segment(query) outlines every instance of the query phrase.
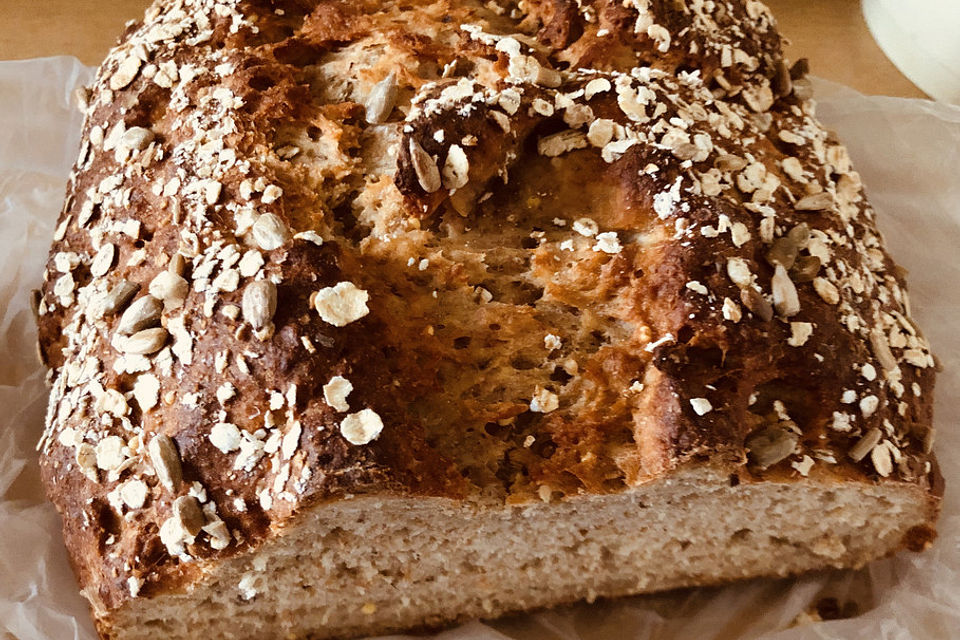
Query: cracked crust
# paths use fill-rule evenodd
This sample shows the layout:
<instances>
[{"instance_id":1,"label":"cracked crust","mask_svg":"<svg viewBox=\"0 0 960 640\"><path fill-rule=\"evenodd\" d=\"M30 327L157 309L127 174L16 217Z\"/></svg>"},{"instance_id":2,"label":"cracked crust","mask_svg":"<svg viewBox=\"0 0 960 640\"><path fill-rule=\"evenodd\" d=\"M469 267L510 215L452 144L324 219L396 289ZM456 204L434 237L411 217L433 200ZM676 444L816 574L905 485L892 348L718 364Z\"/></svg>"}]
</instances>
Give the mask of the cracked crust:
<instances>
[{"instance_id":1,"label":"cracked crust","mask_svg":"<svg viewBox=\"0 0 960 640\"><path fill-rule=\"evenodd\" d=\"M48 494L63 515L66 541L84 592L101 618L131 599L177 590L198 580L220 558L253 550L300 512L351 494L419 495L513 504L624 491L689 464L724 464L743 483L806 477L865 483L911 483L928 492L930 517L903 544L914 549L930 542L938 501L930 450L934 361L910 314L902 273L886 252L847 151L818 124L802 72L788 73L772 17L759 2L620 2L217 2L157 2L108 57L83 100L87 124L37 307L41 349L53 388L41 459ZM163 434L171 439L174 462L158 462L149 445ZM324 389L338 376L351 386L336 393Z\"/></svg>"}]
</instances>

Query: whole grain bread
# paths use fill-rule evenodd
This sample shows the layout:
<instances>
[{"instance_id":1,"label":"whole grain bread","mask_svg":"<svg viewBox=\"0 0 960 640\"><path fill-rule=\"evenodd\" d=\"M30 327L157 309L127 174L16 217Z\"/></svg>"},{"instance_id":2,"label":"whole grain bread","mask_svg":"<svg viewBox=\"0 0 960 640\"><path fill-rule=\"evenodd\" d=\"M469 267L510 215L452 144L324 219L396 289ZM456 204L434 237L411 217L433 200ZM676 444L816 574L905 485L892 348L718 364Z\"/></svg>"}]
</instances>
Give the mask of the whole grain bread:
<instances>
[{"instance_id":1,"label":"whole grain bread","mask_svg":"<svg viewBox=\"0 0 960 640\"><path fill-rule=\"evenodd\" d=\"M61 513L70 557L103 638L328 638L431 625L576 600L864 563L902 548L921 550L931 543L941 494L931 449L935 360L912 318L902 270L889 258L847 150L817 122L803 64L788 67L772 15L755 0L456 0L160 0L127 32L81 97L85 132L37 302L41 355L50 368L51 398L40 458L48 494Z\"/></svg>"}]
</instances>

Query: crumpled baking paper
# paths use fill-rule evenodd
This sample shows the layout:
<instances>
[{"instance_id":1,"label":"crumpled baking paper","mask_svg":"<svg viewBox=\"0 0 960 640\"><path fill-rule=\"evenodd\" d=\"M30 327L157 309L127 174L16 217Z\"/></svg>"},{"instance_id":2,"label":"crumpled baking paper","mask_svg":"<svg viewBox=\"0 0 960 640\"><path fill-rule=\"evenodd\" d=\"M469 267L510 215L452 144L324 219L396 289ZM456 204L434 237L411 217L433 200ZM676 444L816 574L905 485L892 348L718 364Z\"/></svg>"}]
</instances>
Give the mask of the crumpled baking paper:
<instances>
[{"instance_id":1,"label":"crumpled baking paper","mask_svg":"<svg viewBox=\"0 0 960 640\"><path fill-rule=\"evenodd\" d=\"M721 588L697 589L571 606L485 623L475 622L437 634L441 640L748 640L900 640L956 637L960 630L960 502L954 497L960 489L960 229L960 109L925 101L864 96L836 84L817 82L820 118L845 141L867 187L894 257L908 269L913 309L945 368L938 381L936 415L938 438L935 448L948 484L938 540L932 550L879 561L860 571L827 572L790 580L756 580ZM94 640L86 606L71 575L55 510L42 499L34 447L42 428L46 394L43 372L35 354L35 333L28 292L38 285L63 196L66 178L77 152L81 118L72 105L71 91L93 75L75 59L61 57L0 64L0 635L21 640ZM810 612L830 597L833 608L852 617L816 623Z\"/></svg>"}]
</instances>

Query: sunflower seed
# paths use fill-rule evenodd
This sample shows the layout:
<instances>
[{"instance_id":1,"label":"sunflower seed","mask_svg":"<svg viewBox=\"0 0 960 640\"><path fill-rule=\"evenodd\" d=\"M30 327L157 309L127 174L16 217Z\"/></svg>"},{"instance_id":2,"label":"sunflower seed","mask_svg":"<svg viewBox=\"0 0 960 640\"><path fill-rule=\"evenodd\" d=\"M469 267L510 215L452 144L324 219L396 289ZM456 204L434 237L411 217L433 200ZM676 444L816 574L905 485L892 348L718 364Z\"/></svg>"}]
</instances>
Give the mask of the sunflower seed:
<instances>
[{"instance_id":1,"label":"sunflower seed","mask_svg":"<svg viewBox=\"0 0 960 640\"><path fill-rule=\"evenodd\" d=\"M880 399L875 395L871 395L873 394L862 397L859 403L859 407L863 416L867 418L874 414L880 406Z\"/></svg>"},{"instance_id":2,"label":"sunflower seed","mask_svg":"<svg viewBox=\"0 0 960 640\"><path fill-rule=\"evenodd\" d=\"M203 526L203 530L210 536L210 546L215 550L221 550L227 547L233 539L228 528L224 522L217 518Z\"/></svg>"},{"instance_id":3,"label":"sunflower seed","mask_svg":"<svg viewBox=\"0 0 960 640\"><path fill-rule=\"evenodd\" d=\"M120 140L121 147L137 151L144 151L155 138L154 132L143 127L136 126L126 130Z\"/></svg>"},{"instance_id":4,"label":"sunflower seed","mask_svg":"<svg viewBox=\"0 0 960 640\"><path fill-rule=\"evenodd\" d=\"M747 160L738 156L729 154L724 154L719 156L718 156L714 164L719 170L726 172L736 172L742 170L749 164Z\"/></svg>"},{"instance_id":5,"label":"sunflower seed","mask_svg":"<svg viewBox=\"0 0 960 640\"><path fill-rule=\"evenodd\" d=\"M762 294L752 287L741 288L741 301L746 308L766 322L773 318L773 308Z\"/></svg>"},{"instance_id":6,"label":"sunflower seed","mask_svg":"<svg viewBox=\"0 0 960 640\"><path fill-rule=\"evenodd\" d=\"M741 93L742 97L749 107L759 114L766 114L774 102L774 97L773 93L769 87L764 85L750 86L744 88ZM761 129L766 131L766 128Z\"/></svg>"},{"instance_id":7,"label":"sunflower seed","mask_svg":"<svg viewBox=\"0 0 960 640\"><path fill-rule=\"evenodd\" d=\"M793 266L798 254L799 249L789 236L783 236L775 240L771 246L765 257L768 263L772 266L782 265L785 269L789 269Z\"/></svg>"},{"instance_id":8,"label":"sunflower seed","mask_svg":"<svg viewBox=\"0 0 960 640\"><path fill-rule=\"evenodd\" d=\"M95 277L100 277L108 273L113 263L116 253L116 248L112 243L103 244L91 263L90 270L91 275Z\"/></svg>"},{"instance_id":9,"label":"sunflower seed","mask_svg":"<svg viewBox=\"0 0 960 640\"><path fill-rule=\"evenodd\" d=\"M148 355L159 351L167 341L168 333L166 329L157 327L140 331L128 337L123 337L118 341L118 345L121 351L128 354L141 355Z\"/></svg>"},{"instance_id":10,"label":"sunflower seed","mask_svg":"<svg viewBox=\"0 0 960 640\"><path fill-rule=\"evenodd\" d=\"M700 416L707 414L713 410L713 406L707 398L698 397L690 399L690 404L694 411Z\"/></svg>"},{"instance_id":11,"label":"sunflower seed","mask_svg":"<svg viewBox=\"0 0 960 640\"><path fill-rule=\"evenodd\" d=\"M788 274L794 282L810 282L816 278L821 267L820 259L816 256L799 256Z\"/></svg>"},{"instance_id":12,"label":"sunflower seed","mask_svg":"<svg viewBox=\"0 0 960 640\"><path fill-rule=\"evenodd\" d=\"M204 525L206 520L199 502L195 496L188 495L178 497L175 501L173 507L174 514L179 521L182 527L192 536L196 536L200 531Z\"/></svg>"},{"instance_id":13,"label":"sunflower seed","mask_svg":"<svg viewBox=\"0 0 960 640\"><path fill-rule=\"evenodd\" d=\"M616 131L615 127L616 123L612 119L598 118L591 123L588 130L587 139L590 144L601 149L611 141Z\"/></svg>"},{"instance_id":14,"label":"sunflower seed","mask_svg":"<svg viewBox=\"0 0 960 640\"><path fill-rule=\"evenodd\" d=\"M409 151L413 167L418 179L419 184L426 193L433 193L440 189L442 185L440 173L436 163L433 159L414 138L409 139Z\"/></svg>"},{"instance_id":15,"label":"sunflower seed","mask_svg":"<svg viewBox=\"0 0 960 640\"><path fill-rule=\"evenodd\" d=\"M889 440L884 440L871 450L871 460L874 467L880 476L887 477L893 472L893 458L895 453L899 455L899 452Z\"/></svg>"},{"instance_id":16,"label":"sunflower seed","mask_svg":"<svg viewBox=\"0 0 960 640\"><path fill-rule=\"evenodd\" d=\"M936 439L936 433L935 429L931 425L923 435L923 452L928 455L932 450L934 443Z\"/></svg>"},{"instance_id":17,"label":"sunflower seed","mask_svg":"<svg viewBox=\"0 0 960 640\"><path fill-rule=\"evenodd\" d=\"M602 78L596 78L588 82L585 86L585 98L590 101L595 95L612 90L612 85L608 79L600 77Z\"/></svg>"},{"instance_id":18,"label":"sunflower seed","mask_svg":"<svg viewBox=\"0 0 960 640\"><path fill-rule=\"evenodd\" d=\"M222 183L215 180L208 180L203 187L204 198L207 205L212 206L216 205L222 192Z\"/></svg>"},{"instance_id":19,"label":"sunflower seed","mask_svg":"<svg viewBox=\"0 0 960 640\"><path fill-rule=\"evenodd\" d=\"M793 93L796 98L800 100L806 100L813 97L813 90L812 83L808 77L793 78Z\"/></svg>"},{"instance_id":20,"label":"sunflower seed","mask_svg":"<svg viewBox=\"0 0 960 640\"><path fill-rule=\"evenodd\" d=\"M146 295L134 301L121 317L116 330L119 334L129 335L156 325L159 321L163 310L163 305L161 301L151 295Z\"/></svg>"},{"instance_id":21,"label":"sunflower seed","mask_svg":"<svg viewBox=\"0 0 960 640\"><path fill-rule=\"evenodd\" d=\"M773 117L771 113L767 112L759 112L750 115L748 118L752 125L762 132L767 132L773 124Z\"/></svg>"},{"instance_id":22,"label":"sunflower seed","mask_svg":"<svg viewBox=\"0 0 960 640\"><path fill-rule=\"evenodd\" d=\"M733 300L727 297L724 300L722 308L722 316L727 320L736 323L741 322L742 314L739 304L738 306Z\"/></svg>"},{"instance_id":23,"label":"sunflower seed","mask_svg":"<svg viewBox=\"0 0 960 640\"><path fill-rule=\"evenodd\" d=\"M806 76L809 72L809 61L805 58L800 58L790 67L789 72L791 79L795 81Z\"/></svg>"},{"instance_id":24,"label":"sunflower seed","mask_svg":"<svg viewBox=\"0 0 960 640\"><path fill-rule=\"evenodd\" d=\"M183 254L178 252L173 254L167 266L167 270L180 276L183 276L186 268L186 260Z\"/></svg>"},{"instance_id":25,"label":"sunflower seed","mask_svg":"<svg viewBox=\"0 0 960 640\"><path fill-rule=\"evenodd\" d=\"M822 299L829 304L838 304L840 298L839 291L835 285L825 278L821 277L816 277L813 281L813 285L815 290Z\"/></svg>"},{"instance_id":26,"label":"sunflower seed","mask_svg":"<svg viewBox=\"0 0 960 640\"><path fill-rule=\"evenodd\" d=\"M370 124L377 124L385 122L388 118L394 107L398 91L395 73L392 70L386 77L375 85L368 96L365 106L366 110L366 121Z\"/></svg>"},{"instance_id":27,"label":"sunflower seed","mask_svg":"<svg viewBox=\"0 0 960 640\"><path fill-rule=\"evenodd\" d=\"M298 147L293 145L285 145L275 150L278 156L282 159L288 160L293 158L297 156L302 150Z\"/></svg>"},{"instance_id":28,"label":"sunflower seed","mask_svg":"<svg viewBox=\"0 0 960 640\"><path fill-rule=\"evenodd\" d=\"M258 217L252 228L252 232L257 245L263 250L267 251L277 249L284 245L290 238L290 232L286 225L279 217L272 213L266 213Z\"/></svg>"},{"instance_id":29,"label":"sunflower seed","mask_svg":"<svg viewBox=\"0 0 960 640\"><path fill-rule=\"evenodd\" d=\"M793 207L799 211L819 211L828 209L832 207L834 203L833 198L828 192L820 192L820 193L809 195L799 200Z\"/></svg>"},{"instance_id":30,"label":"sunflower seed","mask_svg":"<svg viewBox=\"0 0 960 640\"><path fill-rule=\"evenodd\" d=\"M875 356L885 371L892 371L898 367L896 358L891 351L888 341L883 332L875 329L870 334L870 343Z\"/></svg>"},{"instance_id":31,"label":"sunflower seed","mask_svg":"<svg viewBox=\"0 0 960 640\"><path fill-rule=\"evenodd\" d=\"M275 313L277 304L277 293L276 286L273 282L266 280L260 280L248 284L245 289L242 300L242 311L244 319L256 330L263 328L271 322Z\"/></svg>"},{"instance_id":32,"label":"sunflower seed","mask_svg":"<svg viewBox=\"0 0 960 640\"><path fill-rule=\"evenodd\" d=\"M164 434L159 434L152 439L148 445L147 450L152 464L159 480L164 487L173 492L178 491L182 481L182 468L180 458L176 446L171 438Z\"/></svg>"},{"instance_id":33,"label":"sunflower seed","mask_svg":"<svg viewBox=\"0 0 960 640\"><path fill-rule=\"evenodd\" d=\"M732 282L741 288L748 287L751 285L753 276L751 272L749 263L743 258L738 257L734 257L727 260L726 268L728 276Z\"/></svg>"},{"instance_id":34,"label":"sunflower seed","mask_svg":"<svg viewBox=\"0 0 960 640\"><path fill-rule=\"evenodd\" d=\"M686 143L682 143L671 149L672 154L678 159L682 161L693 159L699 152L697 146L688 142Z\"/></svg>"},{"instance_id":35,"label":"sunflower seed","mask_svg":"<svg viewBox=\"0 0 960 640\"><path fill-rule=\"evenodd\" d=\"M549 413L559 408L559 398L557 394L540 386L536 386L529 404L530 411L541 413Z\"/></svg>"},{"instance_id":36,"label":"sunflower seed","mask_svg":"<svg viewBox=\"0 0 960 640\"><path fill-rule=\"evenodd\" d=\"M773 297L773 304L778 313L784 317L790 317L796 315L800 310L800 304L798 295L794 284L790 278L786 269L781 265L777 265L772 279L771 286Z\"/></svg>"},{"instance_id":37,"label":"sunflower seed","mask_svg":"<svg viewBox=\"0 0 960 640\"><path fill-rule=\"evenodd\" d=\"M771 426L754 433L747 438L746 443L748 454L752 461L759 466L765 468L773 465L785 459L793 453L799 440L797 435L778 426Z\"/></svg>"},{"instance_id":38,"label":"sunflower seed","mask_svg":"<svg viewBox=\"0 0 960 640\"><path fill-rule=\"evenodd\" d=\"M875 427L869 430L848 452L848 456L853 460L858 462L865 458L870 452L881 440L881 433L879 429Z\"/></svg>"},{"instance_id":39,"label":"sunflower seed","mask_svg":"<svg viewBox=\"0 0 960 640\"><path fill-rule=\"evenodd\" d=\"M785 97L791 94L793 89L790 71L782 61L777 64L776 70L776 74L773 80L773 87L775 92L778 97Z\"/></svg>"},{"instance_id":40,"label":"sunflower seed","mask_svg":"<svg viewBox=\"0 0 960 640\"><path fill-rule=\"evenodd\" d=\"M800 250L806 246L810 236L810 227L805 223L800 223L792 228L788 233L787 236Z\"/></svg>"},{"instance_id":41,"label":"sunflower seed","mask_svg":"<svg viewBox=\"0 0 960 640\"><path fill-rule=\"evenodd\" d=\"M103 297L99 311L98 317L102 317L115 314L128 303L139 290L140 286L125 280L120 280Z\"/></svg>"},{"instance_id":42,"label":"sunflower seed","mask_svg":"<svg viewBox=\"0 0 960 640\"><path fill-rule=\"evenodd\" d=\"M443 182L443 186L448 189L458 189L466 185L469 179L469 161L463 149L458 144L454 144L449 148L442 172Z\"/></svg>"}]
</instances>

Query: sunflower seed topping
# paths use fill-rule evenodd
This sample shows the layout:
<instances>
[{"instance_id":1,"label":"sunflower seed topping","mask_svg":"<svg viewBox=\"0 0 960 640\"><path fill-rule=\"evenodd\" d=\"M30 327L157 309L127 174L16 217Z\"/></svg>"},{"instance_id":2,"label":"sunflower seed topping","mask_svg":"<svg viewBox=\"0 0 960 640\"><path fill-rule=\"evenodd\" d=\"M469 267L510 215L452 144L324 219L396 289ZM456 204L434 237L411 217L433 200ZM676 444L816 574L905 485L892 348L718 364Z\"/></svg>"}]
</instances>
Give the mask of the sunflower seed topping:
<instances>
[{"instance_id":1,"label":"sunflower seed topping","mask_svg":"<svg viewBox=\"0 0 960 640\"><path fill-rule=\"evenodd\" d=\"M752 434L746 441L746 446L750 459L759 466L765 468L773 465L785 459L793 453L799 440L797 435L779 426L770 426Z\"/></svg>"},{"instance_id":2,"label":"sunflower seed topping","mask_svg":"<svg viewBox=\"0 0 960 640\"><path fill-rule=\"evenodd\" d=\"M870 342L874 354L885 371L894 371L897 367L897 361L890 349L889 343L885 335L881 331L874 329L870 335Z\"/></svg>"},{"instance_id":3,"label":"sunflower seed topping","mask_svg":"<svg viewBox=\"0 0 960 640\"><path fill-rule=\"evenodd\" d=\"M888 477L893 471L893 463L894 459L899 452L891 442L887 440L883 440L870 451L871 461L878 474L882 477Z\"/></svg>"},{"instance_id":4,"label":"sunflower seed topping","mask_svg":"<svg viewBox=\"0 0 960 640\"><path fill-rule=\"evenodd\" d=\"M851 459L858 462L864 459L881 440L881 431L877 428L872 428L851 448L848 454Z\"/></svg>"},{"instance_id":5,"label":"sunflower seed topping","mask_svg":"<svg viewBox=\"0 0 960 640\"><path fill-rule=\"evenodd\" d=\"M130 335L158 324L163 310L163 303L152 295L146 295L133 302L122 315L116 330L119 334Z\"/></svg>"},{"instance_id":6,"label":"sunflower seed topping","mask_svg":"<svg viewBox=\"0 0 960 640\"><path fill-rule=\"evenodd\" d=\"M448 189L457 189L466 185L469 179L469 161L463 149L458 144L452 144L449 149L447 157L443 167L442 176L443 186Z\"/></svg>"},{"instance_id":7,"label":"sunflower seed topping","mask_svg":"<svg viewBox=\"0 0 960 640\"><path fill-rule=\"evenodd\" d=\"M277 301L277 292L276 285L268 280L260 280L248 284L244 291L242 301L242 311L244 319L256 330L260 330L270 324L276 311Z\"/></svg>"},{"instance_id":8,"label":"sunflower seed topping","mask_svg":"<svg viewBox=\"0 0 960 640\"><path fill-rule=\"evenodd\" d=\"M790 317L796 315L800 310L800 304L798 295L795 286L790 278L788 273L784 266L777 264L772 281L772 291L775 309L782 317Z\"/></svg>"},{"instance_id":9,"label":"sunflower seed topping","mask_svg":"<svg viewBox=\"0 0 960 640\"><path fill-rule=\"evenodd\" d=\"M118 336L117 345L120 350L127 354L144 355L148 355L159 351L165 344L169 335L166 329L157 327L140 331L130 336Z\"/></svg>"},{"instance_id":10,"label":"sunflower seed topping","mask_svg":"<svg viewBox=\"0 0 960 640\"><path fill-rule=\"evenodd\" d=\"M809 195L801 199L795 204L794 208L799 211L820 211L828 209L832 207L834 203L833 197L828 192L820 192L820 193Z\"/></svg>"},{"instance_id":11,"label":"sunflower seed topping","mask_svg":"<svg viewBox=\"0 0 960 640\"><path fill-rule=\"evenodd\" d=\"M825 278L821 277L816 277L813 281L814 288L818 295L826 302L833 305L838 304L840 300L839 291L835 285Z\"/></svg>"},{"instance_id":12,"label":"sunflower seed topping","mask_svg":"<svg viewBox=\"0 0 960 640\"><path fill-rule=\"evenodd\" d=\"M140 285L124 280L120 280L103 297L99 311L98 316L101 317L113 315L121 309L130 301L140 288Z\"/></svg>"},{"instance_id":13,"label":"sunflower seed topping","mask_svg":"<svg viewBox=\"0 0 960 640\"><path fill-rule=\"evenodd\" d=\"M781 265L786 269L790 269L796 261L799 249L795 243L787 235L776 239L766 255L766 259L772 266Z\"/></svg>"},{"instance_id":14,"label":"sunflower seed topping","mask_svg":"<svg viewBox=\"0 0 960 640\"><path fill-rule=\"evenodd\" d=\"M199 502L196 497L190 495L178 497L175 501L173 507L174 514L179 521L182 527L192 536L196 536L200 531L205 523L205 518Z\"/></svg>"},{"instance_id":15,"label":"sunflower seed topping","mask_svg":"<svg viewBox=\"0 0 960 640\"><path fill-rule=\"evenodd\" d=\"M821 262L819 258L811 255L811 256L799 256L788 273L794 282L810 282L816 278L821 268Z\"/></svg>"},{"instance_id":16,"label":"sunflower seed topping","mask_svg":"<svg viewBox=\"0 0 960 640\"><path fill-rule=\"evenodd\" d=\"M148 147L151 142L155 139L155 134L150 130L143 127L135 126L126 130L120 140L120 147L136 151L142 151Z\"/></svg>"},{"instance_id":17,"label":"sunflower seed topping","mask_svg":"<svg viewBox=\"0 0 960 640\"><path fill-rule=\"evenodd\" d=\"M744 258L737 257L727 259L726 269L728 276L732 282L742 289L751 285L753 276L752 275L749 264Z\"/></svg>"},{"instance_id":18,"label":"sunflower seed topping","mask_svg":"<svg viewBox=\"0 0 960 640\"><path fill-rule=\"evenodd\" d=\"M149 457L160 482L167 490L174 492L179 490L183 478L180 457L173 441L170 437L164 434L159 434L150 441L147 448Z\"/></svg>"},{"instance_id":19,"label":"sunflower seed topping","mask_svg":"<svg viewBox=\"0 0 960 640\"><path fill-rule=\"evenodd\" d=\"M426 193L433 193L440 189L442 185L440 172L435 161L414 138L409 139L409 151L413 167L421 187Z\"/></svg>"},{"instance_id":20,"label":"sunflower seed topping","mask_svg":"<svg viewBox=\"0 0 960 640\"><path fill-rule=\"evenodd\" d=\"M732 154L722 154L716 158L714 165L723 172L737 172L745 168L749 163L746 159Z\"/></svg>"},{"instance_id":21,"label":"sunflower seed topping","mask_svg":"<svg viewBox=\"0 0 960 640\"><path fill-rule=\"evenodd\" d=\"M398 90L395 73L392 70L386 77L375 85L368 96L365 106L366 114L365 112L366 120L369 124L379 124L385 122L388 118L393 109L396 99Z\"/></svg>"},{"instance_id":22,"label":"sunflower seed topping","mask_svg":"<svg viewBox=\"0 0 960 640\"><path fill-rule=\"evenodd\" d=\"M91 263L90 270L91 275L95 277L101 277L108 273L113 263L116 253L116 246L110 243L105 243L99 250Z\"/></svg>"},{"instance_id":23,"label":"sunflower seed topping","mask_svg":"<svg viewBox=\"0 0 960 640\"><path fill-rule=\"evenodd\" d=\"M773 307L762 294L752 287L741 288L741 301L745 307L764 321L770 321L773 317Z\"/></svg>"}]
</instances>

